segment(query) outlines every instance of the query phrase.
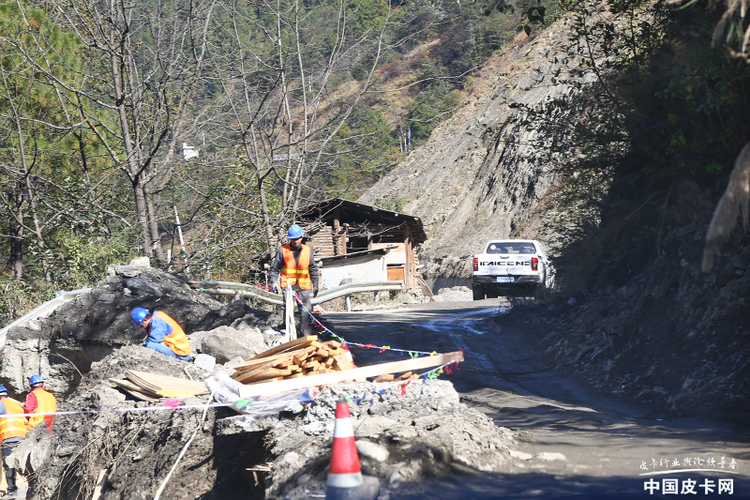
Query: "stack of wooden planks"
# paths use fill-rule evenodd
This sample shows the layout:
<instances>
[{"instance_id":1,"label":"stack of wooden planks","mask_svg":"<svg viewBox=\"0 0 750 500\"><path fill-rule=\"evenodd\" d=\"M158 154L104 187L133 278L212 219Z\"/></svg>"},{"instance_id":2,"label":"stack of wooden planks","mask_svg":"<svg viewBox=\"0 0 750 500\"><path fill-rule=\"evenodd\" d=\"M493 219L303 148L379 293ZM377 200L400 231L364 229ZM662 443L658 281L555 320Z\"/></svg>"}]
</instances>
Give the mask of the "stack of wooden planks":
<instances>
[{"instance_id":1,"label":"stack of wooden planks","mask_svg":"<svg viewBox=\"0 0 750 500\"><path fill-rule=\"evenodd\" d=\"M166 397L193 396L207 394L208 391L203 381L194 381L175 377L132 370L127 370L125 379L110 378L109 381L115 385L138 399L149 401L155 401Z\"/></svg>"},{"instance_id":2,"label":"stack of wooden planks","mask_svg":"<svg viewBox=\"0 0 750 500\"><path fill-rule=\"evenodd\" d=\"M246 385L292 379L314 374L319 374L350 369L355 367L340 343L334 340L319 342L316 335L305 337L286 343L264 352L235 366L235 373L231 376L236 380Z\"/></svg>"}]
</instances>

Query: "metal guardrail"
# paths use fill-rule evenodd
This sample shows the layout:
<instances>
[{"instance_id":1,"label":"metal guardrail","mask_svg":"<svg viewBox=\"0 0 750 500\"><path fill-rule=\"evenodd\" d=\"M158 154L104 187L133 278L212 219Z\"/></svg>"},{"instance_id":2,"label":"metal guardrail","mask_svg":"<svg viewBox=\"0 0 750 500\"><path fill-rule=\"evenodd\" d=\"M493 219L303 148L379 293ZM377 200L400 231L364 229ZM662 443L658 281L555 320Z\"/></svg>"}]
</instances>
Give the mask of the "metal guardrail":
<instances>
[{"instance_id":1,"label":"metal guardrail","mask_svg":"<svg viewBox=\"0 0 750 500\"><path fill-rule=\"evenodd\" d=\"M86 293L92 290L92 288L86 288L68 292L64 291L60 291L56 293L54 298L42 304L6 326L0 329L0 351L4 349L7 332L10 328L17 326L22 326L28 322L41 317L45 317L52 313L56 308L65 303L69 302L82 293Z\"/></svg>"},{"instance_id":2,"label":"metal guardrail","mask_svg":"<svg viewBox=\"0 0 750 500\"><path fill-rule=\"evenodd\" d=\"M284 305L283 296L248 284L216 281L190 282L191 287L213 295L238 296L244 298L252 297L276 305ZM320 291L317 297L311 298L311 303L315 305L341 297L348 296L355 293L385 291L401 291L404 287L403 281L385 281L383 282L373 282L351 283Z\"/></svg>"}]
</instances>

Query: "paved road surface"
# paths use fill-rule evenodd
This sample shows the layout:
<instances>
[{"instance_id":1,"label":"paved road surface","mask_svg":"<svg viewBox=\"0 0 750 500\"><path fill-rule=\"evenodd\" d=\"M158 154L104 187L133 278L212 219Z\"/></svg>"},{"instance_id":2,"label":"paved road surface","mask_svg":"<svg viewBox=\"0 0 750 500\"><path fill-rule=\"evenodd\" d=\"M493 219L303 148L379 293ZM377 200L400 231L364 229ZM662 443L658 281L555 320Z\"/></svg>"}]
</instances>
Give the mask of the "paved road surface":
<instances>
[{"instance_id":1,"label":"paved road surface","mask_svg":"<svg viewBox=\"0 0 750 500\"><path fill-rule=\"evenodd\" d=\"M333 331L351 342L369 343L410 350L446 352L462 349L466 361L445 378L453 382L465 403L482 411L499 425L513 430L519 435L514 458L502 473L484 474L473 471L457 471L456 477L423 486L429 497L437 499L552 498L669 498L676 499L731 498L750 498L750 430L719 421L668 418L645 408L600 394L554 366L535 349L536 341L525 336L523 331L503 326L502 314L507 311L496 298L481 301L422 304L399 310L324 314L323 318ZM355 358L362 364L389 361L375 349L354 349ZM426 498L424 492L416 494L403 493L402 499ZM676 494L662 492L663 485L677 488ZM717 491L720 480L724 491Z\"/></svg>"}]
</instances>

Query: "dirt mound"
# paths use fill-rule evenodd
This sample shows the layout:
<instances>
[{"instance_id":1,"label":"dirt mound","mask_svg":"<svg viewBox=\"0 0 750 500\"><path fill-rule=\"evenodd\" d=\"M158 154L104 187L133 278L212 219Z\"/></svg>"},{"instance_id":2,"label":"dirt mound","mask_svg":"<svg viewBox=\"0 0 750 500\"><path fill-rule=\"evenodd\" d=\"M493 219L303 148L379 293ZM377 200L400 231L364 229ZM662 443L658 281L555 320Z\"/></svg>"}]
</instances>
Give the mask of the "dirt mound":
<instances>
[{"instance_id":1,"label":"dirt mound","mask_svg":"<svg viewBox=\"0 0 750 500\"><path fill-rule=\"evenodd\" d=\"M145 337L145 330L135 327L130 318L130 311L136 307L162 310L177 320L189 335L194 332L214 330L220 326L227 326L239 331L253 328L258 331L276 326L280 315L251 308L244 302L223 303L190 287L188 282L172 274L149 267L133 266L110 266L107 277L90 291L59 307L49 317L9 330L0 373L0 382L16 395L29 390L27 379L31 374L40 373L47 381L48 388L58 394L68 393L81 382L81 374L89 372L92 363L102 359L118 347L141 344Z\"/></svg>"},{"instance_id":2,"label":"dirt mound","mask_svg":"<svg viewBox=\"0 0 750 500\"><path fill-rule=\"evenodd\" d=\"M602 391L650 406L660 415L707 416L714 418L744 419L750 407L748 388L750 384L750 317L747 313L747 298L750 294L750 243L745 235L738 235L732 245L716 264L716 270L710 275L700 273L702 244L705 228L697 225L687 225L669 235L664 246L664 255L652 261L636 276L626 276L619 286L612 286L612 281L595 289L593 295L558 300L550 304L535 304L515 307L510 313L497 319L505 326L516 325L537 336L541 345L555 361L568 366Z\"/></svg>"},{"instance_id":3,"label":"dirt mound","mask_svg":"<svg viewBox=\"0 0 750 500\"><path fill-rule=\"evenodd\" d=\"M411 383L403 389L385 384L361 383L340 384L324 388L308 411L294 420L280 421L273 431L274 440L271 452L279 457L274 463L272 477L276 486L269 491L272 497L305 498L324 493L327 470L330 460L330 445L334 428L336 402L348 396L363 474L377 477L396 490L403 483L416 483L428 477L439 477L449 474L457 464L483 471L498 471L509 459L509 447L513 440L510 430L496 427L487 417L459 402L459 396L449 381L434 381Z\"/></svg>"},{"instance_id":4,"label":"dirt mound","mask_svg":"<svg viewBox=\"0 0 750 500\"><path fill-rule=\"evenodd\" d=\"M294 406L278 415L238 415L225 408L204 409L206 398L178 398L184 408L143 411L160 407L132 400L107 384L107 377L121 378L124 370L134 368L180 377L186 364L139 346L126 346L94 364L78 389L65 402L65 410L102 412L58 416L54 423L51 437L43 427L35 429L19 453L31 454L31 445L49 450L49 456L41 462L37 456L29 488L33 498L90 497L102 473L105 477L102 499L127 499L152 498L176 462L174 473L164 490L164 498L278 498L301 499L325 491L337 402L345 397L349 399L363 474L380 478L384 490L396 490L404 483L416 483L424 478L448 474L457 463L481 471L498 471L509 458L508 447L513 441L510 430L495 427L490 419L462 404L450 381L411 382L404 390L386 384L360 383L341 384L323 389L310 404ZM20 462L26 464L34 460L23 458ZM178 456L189 442L183 457Z\"/></svg>"}]
</instances>

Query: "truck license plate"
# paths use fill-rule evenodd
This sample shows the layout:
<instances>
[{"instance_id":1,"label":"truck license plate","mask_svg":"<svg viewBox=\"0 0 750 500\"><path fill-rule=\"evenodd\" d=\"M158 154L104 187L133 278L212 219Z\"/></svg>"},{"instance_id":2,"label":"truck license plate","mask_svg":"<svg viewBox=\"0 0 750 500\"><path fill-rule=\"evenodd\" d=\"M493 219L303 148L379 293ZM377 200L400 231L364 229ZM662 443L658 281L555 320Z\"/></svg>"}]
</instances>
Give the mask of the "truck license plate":
<instances>
[{"instance_id":1,"label":"truck license plate","mask_svg":"<svg viewBox=\"0 0 750 500\"><path fill-rule=\"evenodd\" d=\"M497 282L502 283L510 283L514 282L514 277L497 277Z\"/></svg>"}]
</instances>

